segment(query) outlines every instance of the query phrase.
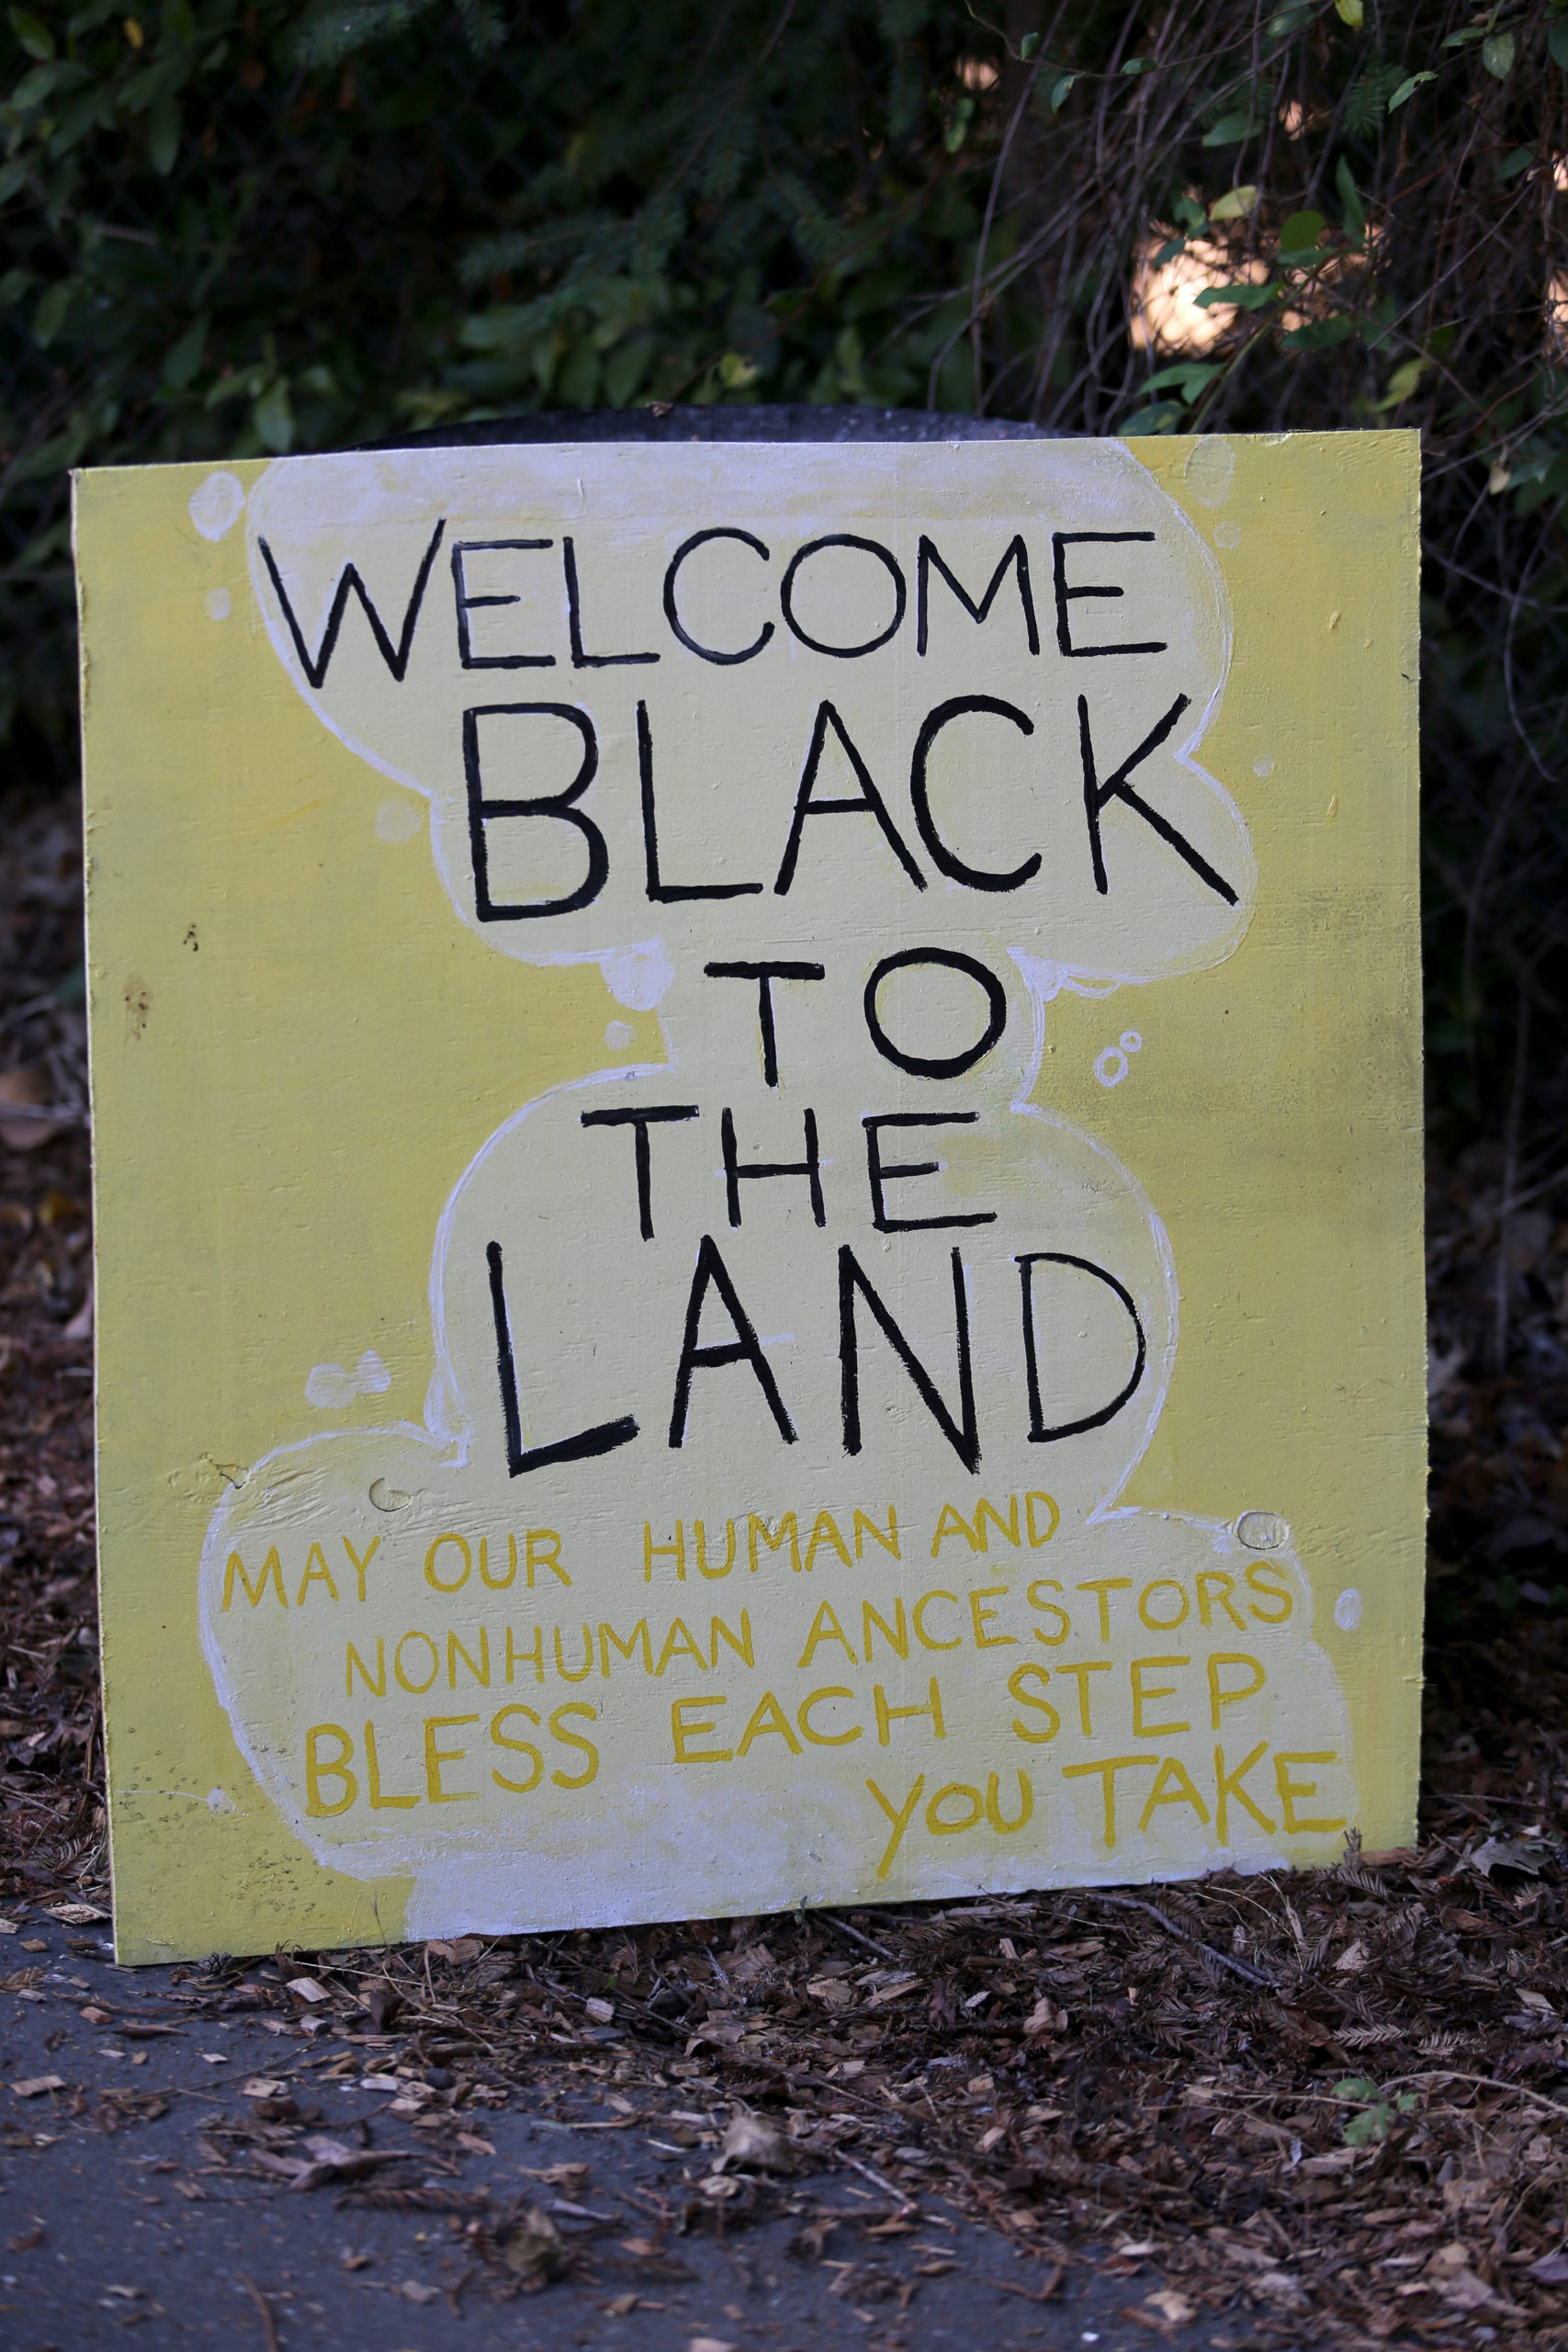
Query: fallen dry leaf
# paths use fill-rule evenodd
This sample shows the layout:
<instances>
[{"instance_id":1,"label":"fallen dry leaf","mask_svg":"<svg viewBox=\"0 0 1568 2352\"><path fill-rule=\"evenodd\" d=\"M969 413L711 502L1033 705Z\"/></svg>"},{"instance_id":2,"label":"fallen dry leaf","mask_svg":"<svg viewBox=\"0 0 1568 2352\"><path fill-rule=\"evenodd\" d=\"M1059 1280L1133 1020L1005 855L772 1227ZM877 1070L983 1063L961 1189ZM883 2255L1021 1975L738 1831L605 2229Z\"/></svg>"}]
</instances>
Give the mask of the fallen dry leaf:
<instances>
[{"instance_id":1,"label":"fallen dry leaf","mask_svg":"<svg viewBox=\"0 0 1568 2352\"><path fill-rule=\"evenodd\" d=\"M555 2222L541 2209L532 2208L505 2241L502 2256L506 2267L518 2277L524 2292L535 2292L551 2281L566 2266L569 2255Z\"/></svg>"},{"instance_id":2,"label":"fallen dry leaf","mask_svg":"<svg viewBox=\"0 0 1568 2352\"><path fill-rule=\"evenodd\" d=\"M46 2093L65 2088L65 2081L57 2075L51 2074L15 2080L9 2085L13 2095L23 2099L30 2099Z\"/></svg>"},{"instance_id":3,"label":"fallen dry leaf","mask_svg":"<svg viewBox=\"0 0 1568 2352\"><path fill-rule=\"evenodd\" d=\"M26 1106L30 1110L48 1103L49 1091L43 1073L32 1069L16 1069L0 1072L0 1105ZM0 1118L0 1142L15 1152L30 1152L49 1143L61 1132L58 1125L41 1117Z\"/></svg>"},{"instance_id":4,"label":"fallen dry leaf","mask_svg":"<svg viewBox=\"0 0 1568 2352\"><path fill-rule=\"evenodd\" d=\"M744 2111L735 2116L726 2130L721 2150L725 2160L761 2170L784 2173L795 2170L795 2156L789 2143L778 2129L758 2115Z\"/></svg>"},{"instance_id":5,"label":"fallen dry leaf","mask_svg":"<svg viewBox=\"0 0 1568 2352\"><path fill-rule=\"evenodd\" d=\"M1172 2327L1185 2326L1197 2317L1197 2307L1189 2298L1175 2289L1165 2288L1154 2290L1144 2298L1142 2309L1154 2314L1163 2323Z\"/></svg>"}]
</instances>

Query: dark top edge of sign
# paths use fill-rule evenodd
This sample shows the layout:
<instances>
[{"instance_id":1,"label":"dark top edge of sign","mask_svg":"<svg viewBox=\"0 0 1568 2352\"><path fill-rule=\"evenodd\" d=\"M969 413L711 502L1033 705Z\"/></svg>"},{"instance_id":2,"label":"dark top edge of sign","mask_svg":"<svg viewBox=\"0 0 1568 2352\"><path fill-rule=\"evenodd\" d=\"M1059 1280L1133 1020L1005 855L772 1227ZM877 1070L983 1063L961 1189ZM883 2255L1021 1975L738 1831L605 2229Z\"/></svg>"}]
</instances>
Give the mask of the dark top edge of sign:
<instances>
[{"instance_id":1,"label":"dark top edge of sign","mask_svg":"<svg viewBox=\"0 0 1568 2352\"><path fill-rule=\"evenodd\" d=\"M932 442L1057 439L1066 436L1024 422L922 411L795 403L676 405L660 412L650 408L547 412L434 427L360 447L376 451L403 448L588 442Z\"/></svg>"}]
</instances>

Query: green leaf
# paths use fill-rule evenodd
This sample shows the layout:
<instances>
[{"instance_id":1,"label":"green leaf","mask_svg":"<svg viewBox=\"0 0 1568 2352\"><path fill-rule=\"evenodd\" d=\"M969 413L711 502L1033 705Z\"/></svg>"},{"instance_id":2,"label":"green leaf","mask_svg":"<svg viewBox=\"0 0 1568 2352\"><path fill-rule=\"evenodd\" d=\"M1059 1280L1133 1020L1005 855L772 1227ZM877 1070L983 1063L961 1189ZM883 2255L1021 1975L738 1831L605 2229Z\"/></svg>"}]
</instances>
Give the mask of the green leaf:
<instances>
[{"instance_id":1,"label":"green leaf","mask_svg":"<svg viewBox=\"0 0 1568 2352\"><path fill-rule=\"evenodd\" d=\"M1325 319L1310 321L1299 328L1282 330L1280 340L1291 349L1303 351L1331 348L1350 339L1358 332L1355 319L1343 315L1337 315Z\"/></svg>"},{"instance_id":2,"label":"green leaf","mask_svg":"<svg viewBox=\"0 0 1568 2352\"><path fill-rule=\"evenodd\" d=\"M1560 69L1568 72L1568 16L1559 17L1551 28L1548 39L1549 54Z\"/></svg>"},{"instance_id":3,"label":"green leaf","mask_svg":"<svg viewBox=\"0 0 1568 2352\"><path fill-rule=\"evenodd\" d=\"M1168 366L1156 372L1143 388L1146 393L1179 386L1184 401L1190 403L1213 381L1225 372L1223 364L1208 362L1183 362Z\"/></svg>"},{"instance_id":4,"label":"green leaf","mask_svg":"<svg viewBox=\"0 0 1568 2352\"><path fill-rule=\"evenodd\" d=\"M1415 392L1422 377L1431 363L1426 356L1420 356L1404 363L1393 372L1385 393L1375 404L1376 412L1382 413L1398 406Z\"/></svg>"},{"instance_id":5,"label":"green leaf","mask_svg":"<svg viewBox=\"0 0 1568 2352\"><path fill-rule=\"evenodd\" d=\"M1363 22L1363 0L1335 0L1336 12L1346 25L1353 29L1359 29Z\"/></svg>"},{"instance_id":6,"label":"green leaf","mask_svg":"<svg viewBox=\"0 0 1568 2352\"><path fill-rule=\"evenodd\" d=\"M1472 44L1486 39L1486 28L1473 26L1446 37L1439 46L1444 50L1458 48Z\"/></svg>"},{"instance_id":7,"label":"green leaf","mask_svg":"<svg viewBox=\"0 0 1568 2352\"><path fill-rule=\"evenodd\" d=\"M1529 147L1520 147L1511 151L1496 166L1495 176L1499 183L1509 181L1529 167L1536 160L1535 151Z\"/></svg>"},{"instance_id":8,"label":"green leaf","mask_svg":"<svg viewBox=\"0 0 1568 2352\"><path fill-rule=\"evenodd\" d=\"M1156 402L1139 412L1118 428L1118 437L1141 437L1172 432L1181 417L1183 402Z\"/></svg>"},{"instance_id":9,"label":"green leaf","mask_svg":"<svg viewBox=\"0 0 1568 2352\"><path fill-rule=\"evenodd\" d=\"M55 338L62 326L75 289L72 279L61 279L48 287L39 301L34 317L33 331L35 339L40 346L47 347Z\"/></svg>"},{"instance_id":10,"label":"green leaf","mask_svg":"<svg viewBox=\"0 0 1568 2352\"><path fill-rule=\"evenodd\" d=\"M1247 218L1255 209L1258 198L1259 190L1256 185L1245 185L1230 189L1210 206L1210 217L1214 222Z\"/></svg>"},{"instance_id":11,"label":"green leaf","mask_svg":"<svg viewBox=\"0 0 1568 2352\"><path fill-rule=\"evenodd\" d=\"M17 41L27 54L39 62L51 62L56 54L56 46L51 33L38 17L18 7L13 7L9 12L9 23Z\"/></svg>"},{"instance_id":12,"label":"green leaf","mask_svg":"<svg viewBox=\"0 0 1568 2352\"><path fill-rule=\"evenodd\" d=\"M1078 76L1070 73L1061 76L1053 87L1050 103L1053 114L1058 113L1069 96Z\"/></svg>"},{"instance_id":13,"label":"green leaf","mask_svg":"<svg viewBox=\"0 0 1568 2352\"><path fill-rule=\"evenodd\" d=\"M1393 2116L1393 2110L1389 2105L1381 2102L1367 2109L1346 2123L1341 2133L1345 2145L1354 2148L1380 2143L1386 2139Z\"/></svg>"},{"instance_id":14,"label":"green leaf","mask_svg":"<svg viewBox=\"0 0 1568 2352\"><path fill-rule=\"evenodd\" d=\"M1120 70L1122 76L1134 77L1143 74L1150 69L1152 62L1140 57L1135 57L1123 62Z\"/></svg>"},{"instance_id":15,"label":"green leaf","mask_svg":"<svg viewBox=\"0 0 1568 2352\"><path fill-rule=\"evenodd\" d=\"M1437 75L1429 71L1423 71L1409 76L1401 83L1389 97L1386 111L1391 114L1404 106L1421 85L1436 81Z\"/></svg>"},{"instance_id":16,"label":"green leaf","mask_svg":"<svg viewBox=\"0 0 1568 2352\"><path fill-rule=\"evenodd\" d=\"M188 388L201 368L209 325L208 316L202 315L180 337L165 356L162 370L163 382L172 390L183 390Z\"/></svg>"},{"instance_id":17,"label":"green leaf","mask_svg":"<svg viewBox=\"0 0 1568 2352\"><path fill-rule=\"evenodd\" d=\"M1483 44L1482 57L1484 68L1501 83L1508 78L1514 67L1516 52L1515 36L1511 31L1489 36Z\"/></svg>"},{"instance_id":18,"label":"green leaf","mask_svg":"<svg viewBox=\"0 0 1568 2352\"><path fill-rule=\"evenodd\" d=\"M1203 288L1194 299L1196 306L1204 310L1219 306L1232 306L1250 312L1260 310L1276 300L1282 289L1272 285L1242 282Z\"/></svg>"},{"instance_id":19,"label":"green leaf","mask_svg":"<svg viewBox=\"0 0 1568 2352\"><path fill-rule=\"evenodd\" d=\"M28 159L22 157L14 159L0 168L0 206L5 206L24 185L29 169Z\"/></svg>"},{"instance_id":20,"label":"green leaf","mask_svg":"<svg viewBox=\"0 0 1568 2352\"><path fill-rule=\"evenodd\" d=\"M1241 143L1252 133L1254 127L1250 107L1229 112L1219 119L1203 137L1201 143L1204 148L1211 149Z\"/></svg>"},{"instance_id":21,"label":"green leaf","mask_svg":"<svg viewBox=\"0 0 1568 2352\"><path fill-rule=\"evenodd\" d=\"M275 379L254 403L252 413L255 429L265 447L278 454L287 454L293 443L294 421L287 379L279 378Z\"/></svg>"},{"instance_id":22,"label":"green leaf","mask_svg":"<svg viewBox=\"0 0 1568 2352\"><path fill-rule=\"evenodd\" d=\"M1379 2086L1370 2077L1352 2077L1341 2078L1331 2086L1331 2095L1336 2100L1362 2102L1375 2100L1379 2098Z\"/></svg>"},{"instance_id":23,"label":"green leaf","mask_svg":"<svg viewBox=\"0 0 1568 2352\"><path fill-rule=\"evenodd\" d=\"M181 125L178 107L172 96L165 95L158 99L151 110L148 126L148 153L154 171L165 179L173 170L179 150Z\"/></svg>"},{"instance_id":24,"label":"green leaf","mask_svg":"<svg viewBox=\"0 0 1568 2352\"><path fill-rule=\"evenodd\" d=\"M1031 62L1040 50L1042 38L1038 30L1024 35L1020 42L1019 54L1021 62Z\"/></svg>"},{"instance_id":25,"label":"green leaf","mask_svg":"<svg viewBox=\"0 0 1568 2352\"><path fill-rule=\"evenodd\" d=\"M1282 255L1308 252L1315 247L1325 225L1325 216L1314 210L1304 210L1287 217L1280 231L1280 247Z\"/></svg>"},{"instance_id":26,"label":"green leaf","mask_svg":"<svg viewBox=\"0 0 1568 2352\"><path fill-rule=\"evenodd\" d=\"M1364 235L1366 224L1364 209L1348 160L1342 155L1337 163L1336 172L1336 185L1344 210L1345 225L1348 232L1359 243Z\"/></svg>"}]
</instances>

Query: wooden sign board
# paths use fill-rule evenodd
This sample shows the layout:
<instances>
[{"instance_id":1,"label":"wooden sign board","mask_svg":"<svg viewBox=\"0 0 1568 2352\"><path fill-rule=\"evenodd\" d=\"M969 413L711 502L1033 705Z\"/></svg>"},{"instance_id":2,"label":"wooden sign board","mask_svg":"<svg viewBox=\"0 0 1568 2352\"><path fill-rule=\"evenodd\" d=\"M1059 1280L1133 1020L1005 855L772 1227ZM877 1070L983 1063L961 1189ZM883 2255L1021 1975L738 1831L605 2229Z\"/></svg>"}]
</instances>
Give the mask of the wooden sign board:
<instances>
[{"instance_id":1,"label":"wooden sign board","mask_svg":"<svg viewBox=\"0 0 1568 2352\"><path fill-rule=\"evenodd\" d=\"M1410 1836L1416 1783L1424 1458L1416 728L1416 437L1388 434L1137 443L489 447L91 473L78 481L98 1245L100 1532L116 1920L124 1958L733 1913L1301 1864Z\"/></svg>"}]
</instances>

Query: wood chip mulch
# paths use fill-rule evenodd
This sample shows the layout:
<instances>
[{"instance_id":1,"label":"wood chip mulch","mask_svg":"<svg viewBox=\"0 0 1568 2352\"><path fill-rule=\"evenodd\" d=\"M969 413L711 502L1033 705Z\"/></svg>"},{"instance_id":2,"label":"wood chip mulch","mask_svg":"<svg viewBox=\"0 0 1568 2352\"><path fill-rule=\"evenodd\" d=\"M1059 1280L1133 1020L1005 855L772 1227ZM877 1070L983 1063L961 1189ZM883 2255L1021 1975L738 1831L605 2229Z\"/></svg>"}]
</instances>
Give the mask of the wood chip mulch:
<instances>
[{"instance_id":1,"label":"wood chip mulch","mask_svg":"<svg viewBox=\"0 0 1568 2352\"><path fill-rule=\"evenodd\" d=\"M831 2168L870 2188L892 2233L916 2227L920 2198L938 2195L1038 2256L1037 2293L1061 2264L1157 2265L1169 2292L1141 2307L1152 2333L1223 2311L1234 2349L1312 2344L1559 2345L1568 2342L1568 1772L1563 1740L1568 1670L1568 1234L1547 1192L1499 1230L1500 1156L1478 1145L1434 1172L1434 1518L1422 1844L1414 1855L1347 1854L1334 1871L916 1906L210 1962L170 1980L176 2008L281 2018L343 2037L355 2067L395 2085L435 2169L520 2089L534 2106L584 2105L711 2159L682 2223L738 2226ZM49 808L18 816L0 850L0 1897L34 1908L107 1903L91 1520L90 1268L75 834ZM320 2165L346 2199L439 2198L311 2149L299 2117L258 2113L246 2145L213 2145L217 2165ZM549 2283L549 2225L463 2218L455 2179L452 2225L525 2287ZM63 1115L7 1121L15 1103Z\"/></svg>"}]
</instances>

